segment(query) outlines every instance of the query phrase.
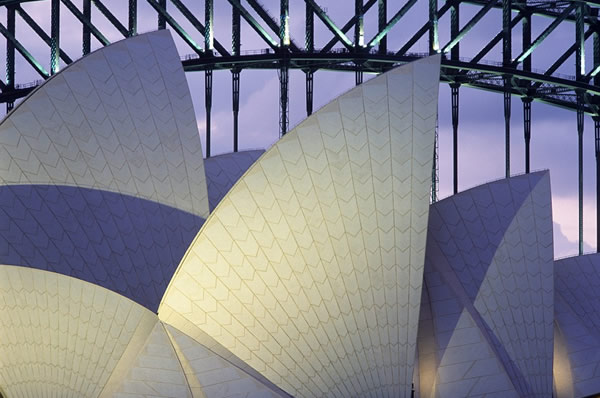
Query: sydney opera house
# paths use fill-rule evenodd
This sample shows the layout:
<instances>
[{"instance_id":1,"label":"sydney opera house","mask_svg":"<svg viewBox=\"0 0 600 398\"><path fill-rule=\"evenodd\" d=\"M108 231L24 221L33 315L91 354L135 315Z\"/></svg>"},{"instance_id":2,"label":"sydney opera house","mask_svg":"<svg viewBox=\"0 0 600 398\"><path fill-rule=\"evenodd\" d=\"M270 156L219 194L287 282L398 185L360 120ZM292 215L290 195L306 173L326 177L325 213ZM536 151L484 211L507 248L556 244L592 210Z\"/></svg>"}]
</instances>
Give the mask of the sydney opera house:
<instances>
[{"instance_id":1,"label":"sydney opera house","mask_svg":"<svg viewBox=\"0 0 600 398\"><path fill-rule=\"evenodd\" d=\"M554 260L549 172L533 173L495 181L460 193L429 205L437 108L440 59L438 55L398 67L348 91L306 119L266 151L237 152L204 159L187 82L170 32L163 30L130 38L103 48L68 66L34 91L0 122L0 397L32 397L436 397L588 397L600 392L600 254Z\"/></svg>"}]
</instances>

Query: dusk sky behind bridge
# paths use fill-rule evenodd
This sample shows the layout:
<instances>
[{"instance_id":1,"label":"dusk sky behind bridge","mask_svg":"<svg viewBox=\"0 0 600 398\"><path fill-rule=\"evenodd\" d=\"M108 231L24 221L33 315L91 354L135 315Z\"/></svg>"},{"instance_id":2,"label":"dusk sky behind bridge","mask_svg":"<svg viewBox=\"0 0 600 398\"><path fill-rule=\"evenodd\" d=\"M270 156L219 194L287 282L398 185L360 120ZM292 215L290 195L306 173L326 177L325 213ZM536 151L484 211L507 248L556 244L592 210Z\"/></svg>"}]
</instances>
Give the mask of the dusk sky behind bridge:
<instances>
[{"instance_id":1,"label":"dusk sky behind bridge","mask_svg":"<svg viewBox=\"0 0 600 398\"><path fill-rule=\"evenodd\" d=\"M534 102L532 108L531 170L550 168L553 199L555 257L577 254L578 221L577 172L577 136L575 112L540 103ZM463 190L504 176L504 123L502 94L461 87L460 94L459 153L459 190ZM279 137L279 86L277 72L273 70L244 70L241 74L240 115L240 150L270 147ZM213 80L212 138L211 155L232 151L231 72L215 70ZM595 249L596 235L594 130L591 117L586 115L584 139L584 236L586 253ZM439 107L439 197L444 198L452 194L452 139L450 87L441 83ZM575 41L575 25L564 21L533 54L533 68L544 71ZM354 85L354 73L320 71L314 74L314 111ZM491 10L461 41L461 57L471 58L494 36L501 30L502 22L501 10ZM389 50L398 49L427 21L428 1L420 0L391 31L388 41ZM522 101L513 96L511 132L511 174L524 173L524 149ZM81 24L62 4L60 41L61 47L73 60L81 56ZM298 70L290 70L290 128L305 119L305 74ZM17 16L17 37L49 71L49 47ZM215 37L226 49L231 49L231 5L225 0L215 0ZM203 145L205 136L204 72L187 73ZM354 0L317 0L338 26L342 26L354 15ZM292 40L300 47L304 48L304 0L290 0L290 31ZM49 33L50 29L50 0L22 4L23 8ZM143 0L138 0L138 33L157 29L157 13ZM242 51L261 50L269 46L242 20ZM93 6L92 21L109 40L116 41L124 38ZM18 53L16 59L16 83L26 83L40 78ZM377 34L377 7L373 6L365 16L365 42ZM315 16L315 48L322 47L333 36ZM104 4L114 11L123 24L127 25L127 6L124 0L105 0ZM450 16L448 12L439 20L440 44L444 45L449 39ZM532 22L532 38L537 37L553 20L535 15ZM186 1L186 5L195 13L200 21L204 21L204 1ZM461 5L461 26L479 10L478 6ZM274 18L279 19L279 0L260 0ZM513 57L521 52L521 25L513 30ZM570 75L575 75L575 58L571 57L557 72ZM199 44L203 46L203 37L188 23L180 23ZM388 18L394 15L405 1L388 0ZM428 52L427 33L413 48L411 52ZM173 31L172 32L182 56L193 52ZM592 38L586 41L586 63L588 72L592 65ZM502 61L500 43L484 59L492 61ZM168 9L179 22L184 19L170 3ZM0 53L5 53L5 41L0 42ZM101 45L93 39L91 48L96 49ZM82 0L72 1L82 10ZM3 7L0 21L7 21ZM347 36L354 37L352 29ZM365 80L373 76L365 74Z\"/></svg>"}]
</instances>

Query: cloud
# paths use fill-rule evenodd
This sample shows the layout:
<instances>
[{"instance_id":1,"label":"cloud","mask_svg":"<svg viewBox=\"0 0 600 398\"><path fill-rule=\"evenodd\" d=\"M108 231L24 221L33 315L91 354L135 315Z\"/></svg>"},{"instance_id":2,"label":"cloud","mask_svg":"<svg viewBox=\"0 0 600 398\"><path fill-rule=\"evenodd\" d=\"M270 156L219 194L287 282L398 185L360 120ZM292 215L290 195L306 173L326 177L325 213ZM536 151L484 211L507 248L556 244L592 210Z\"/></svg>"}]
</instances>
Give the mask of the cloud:
<instances>
[{"instance_id":1,"label":"cloud","mask_svg":"<svg viewBox=\"0 0 600 398\"><path fill-rule=\"evenodd\" d=\"M553 235L554 237L553 241L554 247L554 258L559 259L578 255L578 240L572 240L567 237L562 231L561 226L555 222L553 225ZM588 253L595 252L592 247L584 239L584 253Z\"/></svg>"},{"instance_id":2,"label":"cloud","mask_svg":"<svg viewBox=\"0 0 600 398\"><path fill-rule=\"evenodd\" d=\"M554 196L552 202L553 214L553 218L555 226L554 232L555 242L555 257L563 257L569 255L578 255L578 249L579 224L578 219L578 201L577 197L569 196L566 197ZM590 199L584 202L584 226L583 230L584 238L584 251L589 252L593 251L595 247L596 233L596 213L595 204Z\"/></svg>"}]
</instances>

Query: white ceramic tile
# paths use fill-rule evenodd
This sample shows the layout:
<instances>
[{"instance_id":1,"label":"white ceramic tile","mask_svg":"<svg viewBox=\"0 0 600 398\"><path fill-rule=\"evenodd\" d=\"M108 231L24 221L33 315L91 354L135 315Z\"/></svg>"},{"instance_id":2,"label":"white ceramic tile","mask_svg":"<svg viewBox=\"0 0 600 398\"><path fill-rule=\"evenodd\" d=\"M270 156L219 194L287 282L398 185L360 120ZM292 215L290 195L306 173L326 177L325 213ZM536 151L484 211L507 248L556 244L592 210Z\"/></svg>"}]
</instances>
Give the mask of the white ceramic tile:
<instances>
[{"instance_id":1,"label":"white ceramic tile","mask_svg":"<svg viewBox=\"0 0 600 398\"><path fill-rule=\"evenodd\" d=\"M390 71L352 90L315 113L266 152L230 191L208 220L183 261L163 301L158 314L167 322L191 335L194 327L203 331L288 393L300 397L398 393L409 396L412 380L420 302L437 98L439 56ZM389 111L401 85L411 88L403 94L406 112L394 118ZM411 112L422 107L427 118L415 126ZM420 73L416 84L413 70L430 64L429 73ZM395 141L411 147L407 152L396 151ZM411 169L420 173L404 175L407 161ZM202 298L191 293L202 288ZM350 332L357 337L345 339Z\"/></svg>"},{"instance_id":2,"label":"white ceramic tile","mask_svg":"<svg viewBox=\"0 0 600 398\"><path fill-rule=\"evenodd\" d=\"M190 94L179 58L169 32L163 30L136 36L100 49L68 66L43 84L21 103L0 125L1 145L9 155L0 157L0 184L16 184L21 183L71 185L116 191L157 201L206 218L209 211L201 145Z\"/></svg>"}]
</instances>

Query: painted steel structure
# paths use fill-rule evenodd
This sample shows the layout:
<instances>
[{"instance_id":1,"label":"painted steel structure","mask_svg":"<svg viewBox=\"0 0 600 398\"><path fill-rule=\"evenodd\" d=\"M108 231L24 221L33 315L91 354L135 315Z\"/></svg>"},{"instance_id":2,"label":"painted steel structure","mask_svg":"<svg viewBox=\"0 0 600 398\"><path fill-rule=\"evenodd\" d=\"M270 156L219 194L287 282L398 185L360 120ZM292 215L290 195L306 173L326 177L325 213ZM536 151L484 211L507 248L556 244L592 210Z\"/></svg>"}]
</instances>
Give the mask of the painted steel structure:
<instances>
[{"instance_id":1,"label":"painted steel structure","mask_svg":"<svg viewBox=\"0 0 600 398\"><path fill-rule=\"evenodd\" d=\"M163 96L162 80L185 78L169 33L164 30L133 37L103 48L59 72L42 85L0 123L0 149L5 153L0 166L0 392L8 398L52 395L70 397L272 397L355 396L482 397L578 397L600 392L600 375L597 370L600 347L598 254L553 261L551 198L548 171L532 173L491 182L429 205L438 99L439 54L405 65L361 84L320 109L267 150L234 153L203 160L193 112L178 111L178 104L189 102L189 96ZM138 184L136 169L151 161L159 162L146 170L144 182L159 177L182 188L183 196L160 195L148 185ZM163 230L198 233L174 271L186 239L156 234ZM125 151L126 145L140 146L132 125L161 151ZM103 89L114 99L129 92L126 106L103 108ZM108 179L95 179L93 171L118 168L129 169ZM173 166L168 153L198 148ZM101 67L107 78L91 86L89 72ZM166 125L154 103L165 99ZM168 250L171 256L156 263L150 258ZM156 68L136 68L154 56ZM112 120L111 128L99 128L98 120ZM116 277L110 281L95 274L102 271ZM149 121L140 125L126 121L138 117ZM150 286L156 295L136 295ZM119 291L119 274L129 287ZM176 167L184 162L195 175ZM121 175L127 175L125 186L116 184ZM155 298L164 292L159 308Z\"/></svg>"},{"instance_id":2,"label":"painted steel structure","mask_svg":"<svg viewBox=\"0 0 600 398\"><path fill-rule=\"evenodd\" d=\"M600 178L600 111L598 97L600 93L600 30L597 20L600 3L594 0L581 1L511 0L428 0L428 13L417 30L403 37L394 48L388 43L418 2L413 0L398 4L383 0L355 0L353 16L343 25L337 25L319 0L304 0L305 12L300 15L290 13L289 0L278 0L278 9L268 9L255 0L204 1L203 17L191 11L193 2L182 0L130 0L119 4L120 9L108 6L101 0L83 0L81 9L70 0L50 0L50 33L45 32L37 21L24 10L21 4L31 0L1 0L0 5L6 9L6 25L0 23L0 32L6 39L6 80L0 82L0 102L6 102L8 110L13 107L14 100L27 94L37 83L15 83L15 54L19 52L44 80L57 71L60 60L68 64L73 59L60 48L61 8L71 14L82 24L82 55L90 53L92 37L104 46L110 42L92 19L92 11L97 12L125 38L137 34L139 2L147 3L157 12L159 29L170 28L186 43L191 53L182 60L185 71L201 71L205 72L206 156L210 156L213 70L231 70L232 76L233 149L237 152L239 132L238 122L241 72L245 69L257 68L278 70L280 85L280 135L288 131L289 95L289 69L300 69L306 74L306 111L309 116L313 110L314 75L319 69L355 72L357 84L362 82L364 73L385 71L393 66L436 53L442 53L442 81L451 84L453 143L453 189L458 192L459 94L463 86L499 92L504 96L505 137L506 147L505 166L507 178L511 173L510 142L511 96L521 97L524 115L525 171L530 171L531 101L539 101L577 111L577 130L579 153L579 252L583 251L583 148L584 114L590 114L594 120L596 143L596 173ZM550 55L556 60L543 70L532 69L532 57L549 55L539 48L557 28L566 24L573 33L573 41L564 53ZM501 29L470 59L461 56L460 44L470 39L473 29L484 23L487 15L497 15ZM49 46L51 68L46 69L20 41L15 28L17 21L27 25ZM214 35L214 6L231 13L231 36L226 38ZM242 24L255 31L264 43L264 49L241 52ZM367 13L377 15L374 37L365 37ZM296 20L302 21L305 27L303 37L291 37L290 24ZM593 42L591 68L585 68L585 42ZM537 37L532 36L532 26L542 19L545 27ZM460 20L461 9L476 8L468 20ZM425 53L414 52L415 44L425 42L430 50ZM501 56L491 61L486 60L497 46L501 46ZM317 36L317 23L327 28L328 37ZM126 7L127 21L121 20L115 16ZM447 27L451 35L444 41L440 32ZM600 184L597 183L597 207L600 208ZM597 214L597 230L600 231L600 210ZM566 66L568 75L556 72ZM316 42L326 42L322 49L315 46ZM231 46L222 44L231 41Z\"/></svg>"}]
</instances>

